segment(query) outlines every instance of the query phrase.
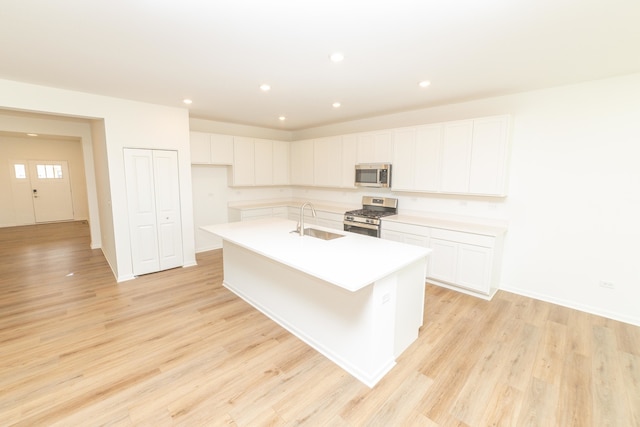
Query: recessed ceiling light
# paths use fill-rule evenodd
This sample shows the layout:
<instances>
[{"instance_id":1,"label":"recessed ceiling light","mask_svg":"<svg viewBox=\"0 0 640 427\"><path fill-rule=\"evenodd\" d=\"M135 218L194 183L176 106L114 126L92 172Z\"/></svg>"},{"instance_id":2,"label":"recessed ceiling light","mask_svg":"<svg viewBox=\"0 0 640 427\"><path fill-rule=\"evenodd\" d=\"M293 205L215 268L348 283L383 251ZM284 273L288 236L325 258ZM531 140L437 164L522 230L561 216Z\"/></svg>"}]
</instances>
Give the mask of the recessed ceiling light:
<instances>
[{"instance_id":1,"label":"recessed ceiling light","mask_svg":"<svg viewBox=\"0 0 640 427\"><path fill-rule=\"evenodd\" d=\"M192 104L193 101L190 99L185 99L184 98L183 103L188 105Z\"/></svg>"},{"instance_id":2,"label":"recessed ceiling light","mask_svg":"<svg viewBox=\"0 0 640 427\"><path fill-rule=\"evenodd\" d=\"M284 116L279 116L279 120L281 121L285 121L286 119L286 117Z\"/></svg>"},{"instance_id":3,"label":"recessed ceiling light","mask_svg":"<svg viewBox=\"0 0 640 427\"><path fill-rule=\"evenodd\" d=\"M426 80L424 81L419 82L419 86L422 88L426 88L426 87L430 86L431 82Z\"/></svg>"},{"instance_id":4,"label":"recessed ceiling light","mask_svg":"<svg viewBox=\"0 0 640 427\"><path fill-rule=\"evenodd\" d=\"M330 60L333 62L340 62L344 60L344 56L343 54L339 52L335 52L330 55Z\"/></svg>"},{"instance_id":5,"label":"recessed ceiling light","mask_svg":"<svg viewBox=\"0 0 640 427\"><path fill-rule=\"evenodd\" d=\"M37 137L39 135L35 133L27 133L27 136L33 137Z\"/></svg>"},{"instance_id":6,"label":"recessed ceiling light","mask_svg":"<svg viewBox=\"0 0 640 427\"><path fill-rule=\"evenodd\" d=\"M339 102L335 102L331 105L335 108L339 108L341 105L341 103Z\"/></svg>"},{"instance_id":7,"label":"recessed ceiling light","mask_svg":"<svg viewBox=\"0 0 640 427\"><path fill-rule=\"evenodd\" d=\"M260 84L260 89L265 92L270 90L271 89L270 85L266 84L262 84L261 86Z\"/></svg>"}]
</instances>

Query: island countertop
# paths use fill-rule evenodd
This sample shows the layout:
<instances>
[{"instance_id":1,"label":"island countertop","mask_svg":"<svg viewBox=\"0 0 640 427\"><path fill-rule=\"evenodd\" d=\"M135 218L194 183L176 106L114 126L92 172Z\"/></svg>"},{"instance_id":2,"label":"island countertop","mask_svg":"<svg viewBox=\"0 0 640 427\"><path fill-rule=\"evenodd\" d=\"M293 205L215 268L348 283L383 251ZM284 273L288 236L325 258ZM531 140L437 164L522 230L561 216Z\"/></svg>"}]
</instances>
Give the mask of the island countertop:
<instances>
[{"instance_id":1,"label":"island countertop","mask_svg":"<svg viewBox=\"0 0 640 427\"><path fill-rule=\"evenodd\" d=\"M290 267L350 291L354 292L428 255L431 249L331 229L314 225L312 227L345 236L331 240L324 240L309 236L300 237L298 233L290 231L296 230L296 222L279 218L267 218L267 219L203 226L202 229L240 246L253 251Z\"/></svg>"}]
</instances>

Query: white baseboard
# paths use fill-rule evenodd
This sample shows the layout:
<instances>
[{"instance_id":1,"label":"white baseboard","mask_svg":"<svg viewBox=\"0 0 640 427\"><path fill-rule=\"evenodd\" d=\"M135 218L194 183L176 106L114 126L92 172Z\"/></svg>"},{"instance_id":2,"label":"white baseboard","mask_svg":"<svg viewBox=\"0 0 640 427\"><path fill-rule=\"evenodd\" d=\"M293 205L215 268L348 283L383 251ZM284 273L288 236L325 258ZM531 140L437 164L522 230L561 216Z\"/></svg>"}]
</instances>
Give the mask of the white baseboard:
<instances>
[{"instance_id":1,"label":"white baseboard","mask_svg":"<svg viewBox=\"0 0 640 427\"><path fill-rule=\"evenodd\" d=\"M546 295L502 284L500 289L509 292L558 305L596 315L622 322L637 326L640 326L640 317L630 317L598 308L582 304L579 304L573 301L556 298Z\"/></svg>"}]
</instances>

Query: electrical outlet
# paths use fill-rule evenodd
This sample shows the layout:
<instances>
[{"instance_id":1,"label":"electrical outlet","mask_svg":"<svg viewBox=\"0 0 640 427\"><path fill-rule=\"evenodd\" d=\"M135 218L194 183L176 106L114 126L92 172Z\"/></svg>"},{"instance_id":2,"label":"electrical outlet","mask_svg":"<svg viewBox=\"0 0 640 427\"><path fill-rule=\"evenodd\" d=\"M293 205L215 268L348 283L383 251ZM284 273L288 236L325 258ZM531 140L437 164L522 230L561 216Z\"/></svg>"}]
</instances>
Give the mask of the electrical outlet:
<instances>
[{"instance_id":1,"label":"electrical outlet","mask_svg":"<svg viewBox=\"0 0 640 427\"><path fill-rule=\"evenodd\" d=\"M382 303L384 304L389 302L390 300L390 295L391 294L387 293L383 295L382 299Z\"/></svg>"},{"instance_id":2,"label":"electrical outlet","mask_svg":"<svg viewBox=\"0 0 640 427\"><path fill-rule=\"evenodd\" d=\"M605 281L601 281L600 280L599 285L601 288L610 289L615 289L615 286L613 282Z\"/></svg>"}]
</instances>

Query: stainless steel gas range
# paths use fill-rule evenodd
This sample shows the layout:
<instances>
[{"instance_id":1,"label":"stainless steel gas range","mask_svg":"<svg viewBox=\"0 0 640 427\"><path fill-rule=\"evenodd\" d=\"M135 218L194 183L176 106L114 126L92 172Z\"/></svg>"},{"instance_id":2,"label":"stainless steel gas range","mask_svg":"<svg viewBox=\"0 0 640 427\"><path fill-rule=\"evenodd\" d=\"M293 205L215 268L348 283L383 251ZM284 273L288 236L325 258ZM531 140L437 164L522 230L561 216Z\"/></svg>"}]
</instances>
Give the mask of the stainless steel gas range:
<instances>
[{"instance_id":1,"label":"stainless steel gas range","mask_svg":"<svg viewBox=\"0 0 640 427\"><path fill-rule=\"evenodd\" d=\"M380 237L381 222L380 218L391 215L397 214L397 209L398 201L394 198L363 196L362 201L362 209L345 212L343 221L344 227L344 231L354 232L375 237Z\"/></svg>"}]
</instances>

